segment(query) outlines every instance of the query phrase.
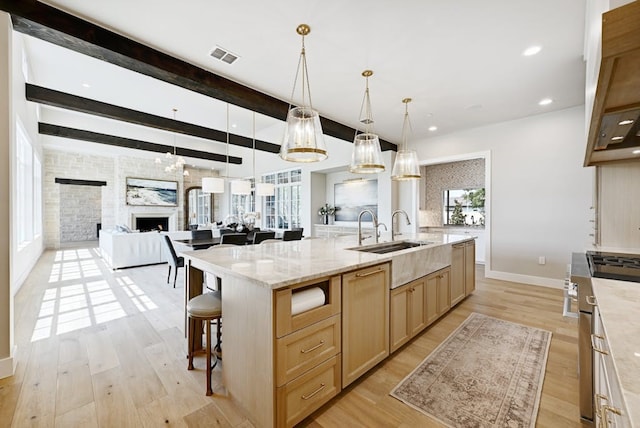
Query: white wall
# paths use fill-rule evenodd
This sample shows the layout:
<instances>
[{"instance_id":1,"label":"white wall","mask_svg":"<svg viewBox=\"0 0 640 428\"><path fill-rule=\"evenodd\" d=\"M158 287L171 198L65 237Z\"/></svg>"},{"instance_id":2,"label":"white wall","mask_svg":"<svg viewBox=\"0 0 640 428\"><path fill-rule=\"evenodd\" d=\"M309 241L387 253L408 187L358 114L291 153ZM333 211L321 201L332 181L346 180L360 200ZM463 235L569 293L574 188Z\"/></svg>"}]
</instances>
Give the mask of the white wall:
<instances>
[{"instance_id":1,"label":"white wall","mask_svg":"<svg viewBox=\"0 0 640 428\"><path fill-rule=\"evenodd\" d=\"M584 105L559 111L473 129L413 143L422 162L437 158L455 157L474 152L490 151L491 158L490 185L490 216L488 220L491 245L486 266L487 276L543 285L559 286L564 278L571 252L584 250L589 244L594 169L581 167L586 143L584 135ZM538 265L540 255L546 258L546 265Z\"/></svg>"},{"instance_id":2,"label":"white wall","mask_svg":"<svg viewBox=\"0 0 640 428\"><path fill-rule=\"evenodd\" d=\"M13 355L13 316L14 302L12 288L12 251L11 216L11 181L10 176L14 130L12 108L12 82L11 57L12 53L11 42L12 36L9 15L0 11L0 364L0 379L13 375L15 366Z\"/></svg>"},{"instance_id":3,"label":"white wall","mask_svg":"<svg viewBox=\"0 0 640 428\"><path fill-rule=\"evenodd\" d=\"M13 127L16 120L20 122L31 141L35 156L39 158L42 166L44 164L38 129L38 108L36 104L27 102L25 94L25 80L23 70L24 53L23 48L23 40L24 36L19 33L12 32L12 93ZM15 255L12 260L12 291L15 295L42 253L44 246L43 235L36 236L27 244L18 249L17 227L12 228L13 238L12 253ZM13 203L12 214L13 224L17 224L21 221L17 216L17 203ZM12 185L12 200L17 201L19 197L31 197L31 195L17 195L15 185ZM13 171L16 171L16 157L12 154L11 161ZM15 132L12 138L12 147L15 147ZM27 69L31 70L27 62Z\"/></svg>"}]
</instances>

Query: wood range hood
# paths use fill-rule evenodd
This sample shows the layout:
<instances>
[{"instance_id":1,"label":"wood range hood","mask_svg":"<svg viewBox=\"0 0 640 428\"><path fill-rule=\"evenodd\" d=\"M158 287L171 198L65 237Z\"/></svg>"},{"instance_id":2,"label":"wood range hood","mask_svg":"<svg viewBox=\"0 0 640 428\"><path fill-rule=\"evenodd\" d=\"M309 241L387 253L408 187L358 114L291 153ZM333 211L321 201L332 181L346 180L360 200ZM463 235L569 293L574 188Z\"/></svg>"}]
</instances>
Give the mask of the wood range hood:
<instances>
[{"instance_id":1,"label":"wood range hood","mask_svg":"<svg viewBox=\"0 0 640 428\"><path fill-rule=\"evenodd\" d=\"M597 86L589 130L584 166L590 166L615 161L635 159L640 160L640 1L634 1L603 14L602 21L602 55Z\"/></svg>"}]
</instances>

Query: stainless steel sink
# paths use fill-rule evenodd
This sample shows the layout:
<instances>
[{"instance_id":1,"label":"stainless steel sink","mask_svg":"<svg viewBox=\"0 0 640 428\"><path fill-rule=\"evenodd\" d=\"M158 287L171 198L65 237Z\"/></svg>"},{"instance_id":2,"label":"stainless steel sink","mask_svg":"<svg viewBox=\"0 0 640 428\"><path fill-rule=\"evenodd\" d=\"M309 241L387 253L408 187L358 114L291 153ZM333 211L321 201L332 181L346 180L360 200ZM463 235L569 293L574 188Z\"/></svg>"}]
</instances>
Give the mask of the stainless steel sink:
<instances>
[{"instance_id":1,"label":"stainless steel sink","mask_svg":"<svg viewBox=\"0 0 640 428\"><path fill-rule=\"evenodd\" d=\"M395 241L393 242L389 242L372 245L357 247L347 248L350 250L373 253L378 254L384 254L422 246L432 244L432 242L426 241Z\"/></svg>"}]
</instances>

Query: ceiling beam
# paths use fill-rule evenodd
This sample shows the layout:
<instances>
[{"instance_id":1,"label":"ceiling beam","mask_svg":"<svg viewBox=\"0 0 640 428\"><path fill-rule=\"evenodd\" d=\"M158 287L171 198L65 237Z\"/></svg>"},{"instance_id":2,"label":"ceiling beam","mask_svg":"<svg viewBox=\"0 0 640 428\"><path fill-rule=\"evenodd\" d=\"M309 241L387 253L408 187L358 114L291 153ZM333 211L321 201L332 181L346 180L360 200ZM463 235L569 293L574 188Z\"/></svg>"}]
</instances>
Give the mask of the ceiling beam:
<instances>
[{"instance_id":1,"label":"ceiling beam","mask_svg":"<svg viewBox=\"0 0 640 428\"><path fill-rule=\"evenodd\" d=\"M169 152L179 156L202 159L227 163L227 156L220 154L155 143L110 135L45 123L39 121L38 128L40 134L90 142L131 149L135 149L160 153L165 153ZM242 158L232 156L228 156L228 162L232 164L242 164Z\"/></svg>"},{"instance_id":2,"label":"ceiling beam","mask_svg":"<svg viewBox=\"0 0 640 428\"><path fill-rule=\"evenodd\" d=\"M284 121L289 107L288 103L248 87L176 58L99 26L35 0L0 0L0 9L10 13L15 30L61 46L190 90ZM324 134L349 142L353 140L356 130L352 128L321 116L321 121ZM380 140L382 150L397 150L397 146L391 142Z\"/></svg>"},{"instance_id":3,"label":"ceiling beam","mask_svg":"<svg viewBox=\"0 0 640 428\"><path fill-rule=\"evenodd\" d=\"M217 130L164 117L150 114L74 95L26 83L26 99L33 102L116 120L197 137L222 143L226 143L227 133L223 131ZM229 143L235 145L252 149L254 144L251 138L229 133ZM272 153L279 153L281 145L259 140L255 140L255 149Z\"/></svg>"}]
</instances>

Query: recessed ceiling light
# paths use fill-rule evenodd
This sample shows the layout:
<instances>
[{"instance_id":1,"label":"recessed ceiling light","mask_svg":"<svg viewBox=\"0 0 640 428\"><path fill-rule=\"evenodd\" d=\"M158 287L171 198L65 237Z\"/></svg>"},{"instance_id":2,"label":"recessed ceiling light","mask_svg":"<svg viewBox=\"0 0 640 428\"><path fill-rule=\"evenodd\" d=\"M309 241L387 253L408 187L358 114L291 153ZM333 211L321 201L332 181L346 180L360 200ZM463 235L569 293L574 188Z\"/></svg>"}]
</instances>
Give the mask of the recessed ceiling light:
<instances>
[{"instance_id":1,"label":"recessed ceiling light","mask_svg":"<svg viewBox=\"0 0 640 428\"><path fill-rule=\"evenodd\" d=\"M430 131L436 131L438 129L437 126L431 126L427 129Z\"/></svg>"},{"instance_id":2,"label":"recessed ceiling light","mask_svg":"<svg viewBox=\"0 0 640 428\"><path fill-rule=\"evenodd\" d=\"M540 52L542 48L540 47L542 46L531 46L529 47L523 51L522 55L525 56L532 56Z\"/></svg>"},{"instance_id":3,"label":"recessed ceiling light","mask_svg":"<svg viewBox=\"0 0 640 428\"><path fill-rule=\"evenodd\" d=\"M82 86L85 88L90 88L91 86L90 84L86 83L82 83Z\"/></svg>"},{"instance_id":4,"label":"recessed ceiling light","mask_svg":"<svg viewBox=\"0 0 640 428\"><path fill-rule=\"evenodd\" d=\"M615 136L610 139L613 141L620 141L624 139L624 137L622 136Z\"/></svg>"},{"instance_id":5,"label":"recessed ceiling light","mask_svg":"<svg viewBox=\"0 0 640 428\"><path fill-rule=\"evenodd\" d=\"M620 126L632 124L635 121L631 120L623 120L619 122L618 125L622 125Z\"/></svg>"},{"instance_id":6,"label":"recessed ceiling light","mask_svg":"<svg viewBox=\"0 0 640 428\"><path fill-rule=\"evenodd\" d=\"M640 150L634 150L633 149L632 154L640 154Z\"/></svg>"},{"instance_id":7,"label":"recessed ceiling light","mask_svg":"<svg viewBox=\"0 0 640 428\"><path fill-rule=\"evenodd\" d=\"M542 99L538 104L542 106L545 106L550 104L554 101L550 98L544 98L546 99Z\"/></svg>"},{"instance_id":8,"label":"recessed ceiling light","mask_svg":"<svg viewBox=\"0 0 640 428\"><path fill-rule=\"evenodd\" d=\"M235 123L230 126L233 128L237 128L237 123L236 125Z\"/></svg>"}]
</instances>

